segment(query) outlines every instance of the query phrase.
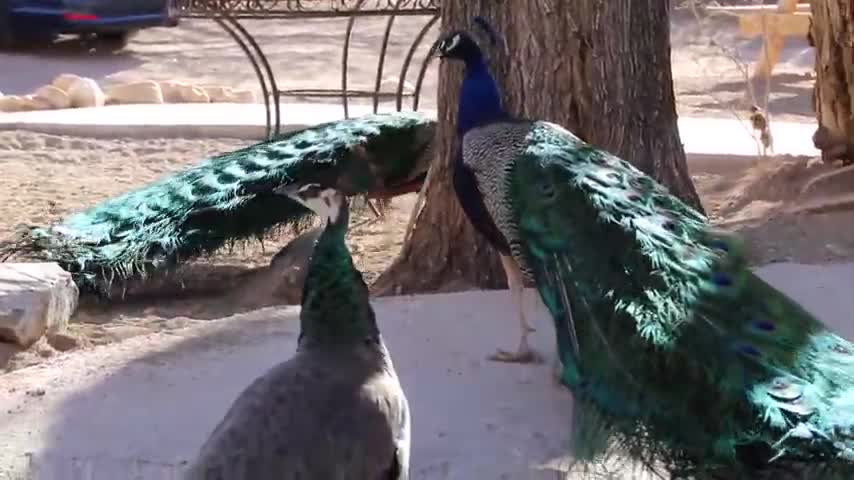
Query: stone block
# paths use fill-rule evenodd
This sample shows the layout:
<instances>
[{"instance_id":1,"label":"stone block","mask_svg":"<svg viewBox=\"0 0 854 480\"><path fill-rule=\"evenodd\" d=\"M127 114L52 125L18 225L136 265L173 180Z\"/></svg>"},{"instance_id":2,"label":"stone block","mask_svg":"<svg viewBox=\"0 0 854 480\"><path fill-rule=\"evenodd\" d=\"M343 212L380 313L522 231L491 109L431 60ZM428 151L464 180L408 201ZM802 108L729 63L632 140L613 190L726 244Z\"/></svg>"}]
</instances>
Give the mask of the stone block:
<instances>
[{"instance_id":1,"label":"stone block","mask_svg":"<svg viewBox=\"0 0 854 480\"><path fill-rule=\"evenodd\" d=\"M71 100L68 93L59 88L52 85L44 85L38 89L33 93L33 97L39 101L48 105L52 109L63 109L71 107Z\"/></svg>"},{"instance_id":2,"label":"stone block","mask_svg":"<svg viewBox=\"0 0 854 480\"><path fill-rule=\"evenodd\" d=\"M105 94L95 80L88 78L80 78L70 85L69 95L71 100L71 106L75 108L87 108L104 106L106 101Z\"/></svg>"},{"instance_id":3,"label":"stone block","mask_svg":"<svg viewBox=\"0 0 854 480\"><path fill-rule=\"evenodd\" d=\"M78 304L79 291L70 274L54 263L0 263L0 340L16 344L24 348L28 348L41 338L45 333L63 331L67 325Z\"/></svg>"},{"instance_id":4,"label":"stone block","mask_svg":"<svg viewBox=\"0 0 854 480\"><path fill-rule=\"evenodd\" d=\"M70 93L72 85L84 78L74 74L64 73L57 76L51 81L51 85L60 89L68 93Z\"/></svg>"},{"instance_id":5,"label":"stone block","mask_svg":"<svg viewBox=\"0 0 854 480\"><path fill-rule=\"evenodd\" d=\"M112 104L164 104L163 92L158 82L152 81L140 81L138 82L119 84L106 87L103 90L107 98L107 103Z\"/></svg>"}]
</instances>

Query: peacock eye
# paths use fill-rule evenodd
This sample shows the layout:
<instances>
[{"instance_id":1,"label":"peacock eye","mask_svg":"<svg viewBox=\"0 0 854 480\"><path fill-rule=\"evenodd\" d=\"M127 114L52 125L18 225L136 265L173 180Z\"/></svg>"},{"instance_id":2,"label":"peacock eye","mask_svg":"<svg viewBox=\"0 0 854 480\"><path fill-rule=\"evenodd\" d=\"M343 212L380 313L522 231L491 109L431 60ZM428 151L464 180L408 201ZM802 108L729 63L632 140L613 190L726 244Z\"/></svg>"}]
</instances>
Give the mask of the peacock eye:
<instances>
[{"instance_id":1,"label":"peacock eye","mask_svg":"<svg viewBox=\"0 0 854 480\"><path fill-rule=\"evenodd\" d=\"M540 194L547 200L551 200L556 196L555 191L553 187L550 183L541 183L537 186L539 186Z\"/></svg>"}]
</instances>

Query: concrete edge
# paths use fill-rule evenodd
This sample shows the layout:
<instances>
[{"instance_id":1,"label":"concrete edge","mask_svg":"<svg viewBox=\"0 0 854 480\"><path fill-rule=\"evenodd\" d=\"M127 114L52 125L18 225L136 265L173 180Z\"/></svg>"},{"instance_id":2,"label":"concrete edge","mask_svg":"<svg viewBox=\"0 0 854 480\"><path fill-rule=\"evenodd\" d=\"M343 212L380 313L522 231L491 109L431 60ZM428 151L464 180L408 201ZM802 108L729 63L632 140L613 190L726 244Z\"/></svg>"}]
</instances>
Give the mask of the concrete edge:
<instances>
[{"instance_id":1,"label":"concrete edge","mask_svg":"<svg viewBox=\"0 0 854 480\"><path fill-rule=\"evenodd\" d=\"M127 106L113 112L87 112L80 121L75 121L76 116L60 115L55 120L39 115L34 117L16 114L4 121L4 115L0 115L0 131L26 131L45 134L107 139L114 138L148 139L153 138L232 138L253 141L266 139L266 125L257 121L257 116L247 117L242 110L248 107L236 108L231 104L231 109L220 110L215 108L209 112L203 108L196 113L204 119L211 119L205 115L223 115L227 123L207 122L193 122L194 117L182 114L170 119L170 109L181 108L184 104L170 104L166 108L155 113L151 111L163 106L143 105ZM703 171L712 171L739 165L757 163L758 157L754 149L742 148L711 148L693 136L686 142L686 137L682 136L689 164ZM282 134L344 117L332 114L328 104L284 104L285 110L295 114L289 118L285 118L279 129ZM811 158L819 153L809 153L799 148L781 148L782 152L774 159ZM694 128L697 119L690 117L680 117L680 128ZM706 129L721 128L720 119L704 119L709 125L703 124ZM131 115L133 122L117 123L111 121L116 115L123 116ZM784 138L796 125L787 124L778 127ZM306 114L301 110L316 108L320 108L311 114ZM435 112L424 109L423 113L435 118ZM165 118L170 123L161 123L160 118Z\"/></svg>"},{"instance_id":2,"label":"concrete edge","mask_svg":"<svg viewBox=\"0 0 854 480\"><path fill-rule=\"evenodd\" d=\"M94 138L236 138L258 140L265 139L264 108L263 104L151 104L113 105L97 108L65 109L49 111L0 113L0 131L26 131L43 134L75 136ZM344 118L343 111L337 105L308 103L281 104L282 114L280 132L285 133ZM372 113L372 109L361 105L351 105L351 117ZM435 118L435 110L419 110L423 114ZM379 113L393 113L381 108ZM187 115L186 107L190 107L191 114Z\"/></svg>"},{"instance_id":3,"label":"concrete edge","mask_svg":"<svg viewBox=\"0 0 854 480\"><path fill-rule=\"evenodd\" d=\"M737 154L729 152L713 153L693 153L686 150L686 162L689 168L689 173L704 173L713 174L718 173L722 174L730 171L734 165L756 165L763 161L768 162L786 162L796 160L806 160L816 157L813 155L789 154L779 154L771 156L762 161L757 154Z\"/></svg>"},{"instance_id":4,"label":"concrete edge","mask_svg":"<svg viewBox=\"0 0 854 480\"><path fill-rule=\"evenodd\" d=\"M252 140L262 140L266 138L266 126L260 125L224 125L153 125L79 124L71 124L40 122L14 122L4 123L0 122L0 131L13 131L20 130L43 134L106 139L119 138L147 139L154 138L189 138L193 139L210 138L234 138ZM309 127L309 124L288 124L280 126L280 132L285 133Z\"/></svg>"},{"instance_id":5,"label":"concrete edge","mask_svg":"<svg viewBox=\"0 0 854 480\"><path fill-rule=\"evenodd\" d=\"M177 125L149 124L145 125L87 124L75 124L40 122L14 122L4 123L0 122L0 131L26 131L43 134L101 139L130 138L134 139L175 138L200 139L219 138L231 138L244 140L259 141L266 139L266 126L241 124L227 125ZM687 162L694 169L708 173L723 172L735 165L747 165L759 162L759 157L754 153L747 154L727 152L715 153L696 153L686 150ZM811 155L784 154L773 155L773 160L782 161L797 159L813 158ZM311 127L311 124L286 124L280 127L281 134Z\"/></svg>"}]
</instances>

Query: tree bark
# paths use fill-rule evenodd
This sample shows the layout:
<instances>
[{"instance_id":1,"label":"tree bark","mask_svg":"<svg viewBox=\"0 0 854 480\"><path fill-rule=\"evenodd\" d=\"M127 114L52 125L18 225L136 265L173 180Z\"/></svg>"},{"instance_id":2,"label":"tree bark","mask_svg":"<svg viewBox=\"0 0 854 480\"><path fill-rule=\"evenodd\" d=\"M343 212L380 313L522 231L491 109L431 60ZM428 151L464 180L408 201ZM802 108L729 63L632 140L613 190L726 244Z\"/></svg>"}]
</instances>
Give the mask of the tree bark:
<instances>
[{"instance_id":1,"label":"tree bark","mask_svg":"<svg viewBox=\"0 0 854 480\"><path fill-rule=\"evenodd\" d=\"M462 28L480 34L470 21L477 14L489 19L505 42L491 49L485 37L480 37L504 96L505 108L512 114L526 118L548 120L567 127L584 140L620 156L652 176L693 207L703 210L687 171L685 156L678 133L671 73L669 27L669 0L442 0L442 31ZM451 184L450 169L458 89L463 67L448 63L440 67L439 112L441 149L426 188L426 201L412 236L406 242L400 256L375 284L378 293L403 293L428 291L449 280L460 279L481 289L507 286L500 264L484 241L476 236L456 201Z\"/></svg>"},{"instance_id":2,"label":"tree bark","mask_svg":"<svg viewBox=\"0 0 854 480\"><path fill-rule=\"evenodd\" d=\"M812 22L809 37L815 48L815 62L816 80L814 90L814 104L818 126L817 131L813 138L816 148L822 151L823 160L828 161L839 159L851 161L854 154L854 121L852 117L854 97L854 8L852 0L812 0L811 5Z\"/></svg>"}]
</instances>

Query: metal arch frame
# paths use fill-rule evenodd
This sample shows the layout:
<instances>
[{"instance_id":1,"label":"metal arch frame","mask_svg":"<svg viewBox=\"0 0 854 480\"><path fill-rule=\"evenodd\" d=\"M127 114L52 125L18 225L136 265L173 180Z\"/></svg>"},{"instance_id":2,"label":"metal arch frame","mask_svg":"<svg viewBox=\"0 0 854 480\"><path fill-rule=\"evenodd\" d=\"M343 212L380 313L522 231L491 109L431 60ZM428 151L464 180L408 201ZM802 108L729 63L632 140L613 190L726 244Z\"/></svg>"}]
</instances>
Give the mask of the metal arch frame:
<instances>
[{"instance_id":1,"label":"metal arch frame","mask_svg":"<svg viewBox=\"0 0 854 480\"><path fill-rule=\"evenodd\" d=\"M215 21L231 36L244 52L250 61L259 81L264 99L266 115L266 138L271 139L279 135L281 127L281 117L279 97L279 92L272 69L261 48L249 32L234 18L226 14L221 14L214 17ZM272 92L274 111L274 119L271 123L270 99ZM269 80L270 90L268 88L265 73Z\"/></svg>"},{"instance_id":2,"label":"metal arch frame","mask_svg":"<svg viewBox=\"0 0 854 480\"><path fill-rule=\"evenodd\" d=\"M281 114L280 97L285 96L300 96L317 97L340 96L345 118L350 118L350 97L371 97L373 101L373 112L378 113L380 99L384 94L393 95L397 112L402 110L404 96L412 96L412 110L417 112L425 74L430 63L430 57L426 55L420 67L414 91L408 94L403 93L407 75L416 52L429 30L435 26L440 17L440 0L189 0L175 0L179 17L213 19L235 40L251 62L261 87L266 113L266 137L271 140L281 133ZM345 33L341 61L341 89L307 89L279 90L270 64L261 48L250 33L239 23L238 19L282 19L333 18L348 17ZM380 47L374 88L370 91L348 90L349 57L352 34L356 18L384 16L388 18ZM382 92L381 87L388 46L395 19L399 16L428 16L432 16L418 33L409 47L402 66L395 92Z\"/></svg>"}]
</instances>

